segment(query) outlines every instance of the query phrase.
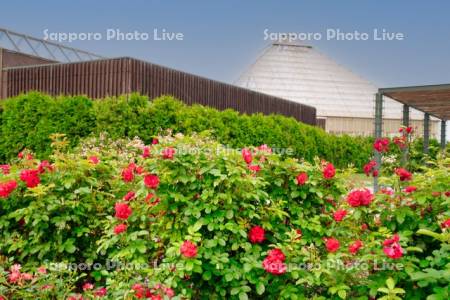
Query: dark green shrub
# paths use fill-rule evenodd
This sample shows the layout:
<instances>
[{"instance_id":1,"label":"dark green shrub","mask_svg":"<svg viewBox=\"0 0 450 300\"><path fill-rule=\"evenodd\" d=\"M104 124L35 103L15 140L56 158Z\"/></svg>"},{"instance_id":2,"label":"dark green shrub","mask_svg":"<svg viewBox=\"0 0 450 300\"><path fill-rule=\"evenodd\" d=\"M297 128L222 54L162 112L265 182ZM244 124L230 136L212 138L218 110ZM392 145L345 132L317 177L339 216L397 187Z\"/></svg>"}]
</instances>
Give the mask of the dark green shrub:
<instances>
[{"instance_id":1,"label":"dark green shrub","mask_svg":"<svg viewBox=\"0 0 450 300\"><path fill-rule=\"evenodd\" d=\"M215 109L198 105L188 106L170 96L163 96L150 102L147 97L135 94L95 101L83 96L54 98L34 92L2 102L2 112L0 117L2 138L0 145L0 161L6 161L16 156L24 147L30 148L40 158L46 158L50 152L50 144L49 135L53 133L65 133L73 148L81 138L106 131L111 138L139 137L148 144L154 136L168 129L190 135L195 132L210 131L219 142L232 147L257 146L263 144L279 149L290 149L290 155L312 161L316 156L331 161L339 167L344 167L351 163L360 168L371 154L371 139L345 136L336 136L328 134L321 129L301 123L292 118L278 115L265 116L261 114L245 115L232 110L219 111Z\"/></svg>"}]
</instances>

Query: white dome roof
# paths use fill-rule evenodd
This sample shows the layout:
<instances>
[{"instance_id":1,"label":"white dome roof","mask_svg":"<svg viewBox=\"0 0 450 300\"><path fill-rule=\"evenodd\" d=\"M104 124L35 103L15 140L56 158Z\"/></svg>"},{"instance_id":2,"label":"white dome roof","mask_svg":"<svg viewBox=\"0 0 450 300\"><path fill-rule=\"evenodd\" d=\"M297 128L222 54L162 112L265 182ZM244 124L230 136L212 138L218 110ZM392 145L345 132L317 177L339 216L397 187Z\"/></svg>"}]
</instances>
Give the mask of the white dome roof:
<instances>
[{"instance_id":1,"label":"white dome roof","mask_svg":"<svg viewBox=\"0 0 450 300\"><path fill-rule=\"evenodd\" d=\"M374 101L377 88L368 81L356 75L310 46L279 42L269 46L249 69L242 74L235 84L239 86L260 92L316 107L318 117L325 117L329 116L370 118L374 118ZM402 115L402 109L403 105L384 96L385 100L383 114L384 118L400 119ZM410 119L423 119L423 114L411 108Z\"/></svg>"}]
</instances>

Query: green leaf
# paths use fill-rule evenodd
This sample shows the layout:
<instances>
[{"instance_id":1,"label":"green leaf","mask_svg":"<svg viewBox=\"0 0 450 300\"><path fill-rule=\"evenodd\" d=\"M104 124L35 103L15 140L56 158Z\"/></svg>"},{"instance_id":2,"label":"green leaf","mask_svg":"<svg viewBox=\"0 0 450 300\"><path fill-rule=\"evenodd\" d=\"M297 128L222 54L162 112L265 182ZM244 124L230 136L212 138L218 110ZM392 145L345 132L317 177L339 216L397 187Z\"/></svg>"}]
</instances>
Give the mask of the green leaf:
<instances>
[{"instance_id":1,"label":"green leaf","mask_svg":"<svg viewBox=\"0 0 450 300\"><path fill-rule=\"evenodd\" d=\"M384 287L381 287L377 289L377 291L388 294L390 293L390 290Z\"/></svg>"},{"instance_id":2,"label":"green leaf","mask_svg":"<svg viewBox=\"0 0 450 300\"><path fill-rule=\"evenodd\" d=\"M203 224L203 220L201 219L197 221L194 225L189 227L188 230L189 234L191 234L191 235L200 230Z\"/></svg>"},{"instance_id":3,"label":"green leaf","mask_svg":"<svg viewBox=\"0 0 450 300\"><path fill-rule=\"evenodd\" d=\"M347 295L347 294L346 290L339 290L337 294L338 294L338 296L342 299L346 299Z\"/></svg>"},{"instance_id":4,"label":"green leaf","mask_svg":"<svg viewBox=\"0 0 450 300\"><path fill-rule=\"evenodd\" d=\"M392 277L389 277L386 281L386 283L387 287L391 290L395 288L395 282Z\"/></svg>"},{"instance_id":5,"label":"green leaf","mask_svg":"<svg viewBox=\"0 0 450 300\"><path fill-rule=\"evenodd\" d=\"M262 295L265 291L265 287L263 283L262 282L258 282L256 286L256 291L258 295Z\"/></svg>"},{"instance_id":6,"label":"green leaf","mask_svg":"<svg viewBox=\"0 0 450 300\"><path fill-rule=\"evenodd\" d=\"M239 295L239 300L248 300L248 297L247 293L243 292L242 291Z\"/></svg>"},{"instance_id":7,"label":"green leaf","mask_svg":"<svg viewBox=\"0 0 450 300\"><path fill-rule=\"evenodd\" d=\"M203 273L202 278L206 281L210 280L212 276L212 273L209 271L207 271Z\"/></svg>"},{"instance_id":8,"label":"green leaf","mask_svg":"<svg viewBox=\"0 0 450 300\"><path fill-rule=\"evenodd\" d=\"M192 271L194 267L194 265L193 261L189 260L187 261L186 261L185 265L185 269L188 271Z\"/></svg>"}]
</instances>

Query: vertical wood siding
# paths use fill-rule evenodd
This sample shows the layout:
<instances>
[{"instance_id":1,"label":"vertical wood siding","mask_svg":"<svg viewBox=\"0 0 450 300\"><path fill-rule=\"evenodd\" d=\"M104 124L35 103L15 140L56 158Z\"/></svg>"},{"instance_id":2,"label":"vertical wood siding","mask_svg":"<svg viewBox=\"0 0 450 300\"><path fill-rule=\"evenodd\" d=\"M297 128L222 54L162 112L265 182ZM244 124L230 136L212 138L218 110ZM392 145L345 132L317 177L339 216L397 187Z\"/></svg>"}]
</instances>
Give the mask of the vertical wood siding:
<instances>
[{"instance_id":1,"label":"vertical wood siding","mask_svg":"<svg viewBox=\"0 0 450 300\"><path fill-rule=\"evenodd\" d=\"M312 107L216 81L130 58L119 58L64 64L52 64L3 69L3 84L6 91L4 97L11 97L31 90L35 90L54 95L73 95L82 94L97 99L109 96L116 96L133 92L138 92L153 98L163 95L171 95L188 104L200 104L223 110L229 108L245 113L280 114L293 117L300 121L312 125L316 125L316 110Z\"/></svg>"}]
</instances>

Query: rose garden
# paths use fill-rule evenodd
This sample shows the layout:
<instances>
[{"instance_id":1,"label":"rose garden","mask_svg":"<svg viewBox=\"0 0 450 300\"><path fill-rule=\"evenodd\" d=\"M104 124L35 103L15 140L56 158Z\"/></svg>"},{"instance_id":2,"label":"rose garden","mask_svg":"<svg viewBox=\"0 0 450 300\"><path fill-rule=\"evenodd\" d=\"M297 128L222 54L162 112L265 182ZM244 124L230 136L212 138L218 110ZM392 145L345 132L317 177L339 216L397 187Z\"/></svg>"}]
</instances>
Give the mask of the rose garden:
<instances>
[{"instance_id":1,"label":"rose garden","mask_svg":"<svg viewBox=\"0 0 450 300\"><path fill-rule=\"evenodd\" d=\"M57 99L32 93L1 102L0 186L0 299L382 299L449 299L450 265L450 184L448 151L437 150L427 157L416 152L415 147L420 141L411 127L401 127L397 137L374 140L367 138L335 137L287 118L277 120L262 116L246 117L233 112L219 112L200 107L186 107L174 100L162 99L151 101L135 95L130 99L106 99L109 110L100 115L99 103L83 98ZM381 153L383 163L380 167L373 159L373 153ZM377 176L380 188L377 192L372 189L372 179ZM64 109L64 124L58 118L58 109ZM275 149L287 149L291 147L295 150L278 153Z\"/></svg>"}]
</instances>

